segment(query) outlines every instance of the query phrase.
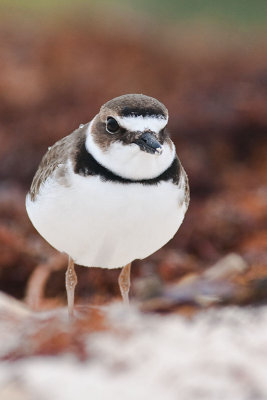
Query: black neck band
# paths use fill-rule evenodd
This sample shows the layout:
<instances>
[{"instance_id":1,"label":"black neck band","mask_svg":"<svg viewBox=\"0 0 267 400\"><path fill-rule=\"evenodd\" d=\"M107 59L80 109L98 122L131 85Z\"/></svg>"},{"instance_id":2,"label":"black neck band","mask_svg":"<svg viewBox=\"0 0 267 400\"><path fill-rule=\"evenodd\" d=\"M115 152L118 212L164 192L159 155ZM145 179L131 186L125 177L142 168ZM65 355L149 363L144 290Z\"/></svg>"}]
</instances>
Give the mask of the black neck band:
<instances>
[{"instance_id":1,"label":"black neck band","mask_svg":"<svg viewBox=\"0 0 267 400\"><path fill-rule=\"evenodd\" d=\"M135 184L137 183L147 185L154 185L159 183L162 181L167 181L171 180L175 183L179 183L180 169L180 164L176 156L170 166L170 167L157 177L151 179L133 180L122 177L112 172L106 168L96 161L94 157L87 151L85 145L85 141L83 141L75 159L75 165L74 172L81 175L86 176L99 176L103 181L107 181L116 182L127 184Z\"/></svg>"}]
</instances>

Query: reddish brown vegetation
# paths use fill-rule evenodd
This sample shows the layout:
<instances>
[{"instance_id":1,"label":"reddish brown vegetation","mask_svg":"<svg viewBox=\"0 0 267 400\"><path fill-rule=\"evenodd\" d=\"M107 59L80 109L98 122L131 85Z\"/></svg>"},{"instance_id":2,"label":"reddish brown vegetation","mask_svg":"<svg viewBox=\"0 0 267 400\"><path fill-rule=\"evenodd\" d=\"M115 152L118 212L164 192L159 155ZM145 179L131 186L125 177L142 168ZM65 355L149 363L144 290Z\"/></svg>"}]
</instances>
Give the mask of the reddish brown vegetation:
<instances>
[{"instance_id":1,"label":"reddish brown vegetation","mask_svg":"<svg viewBox=\"0 0 267 400\"><path fill-rule=\"evenodd\" d=\"M0 86L0 133L1 137L0 158L0 289L20 299L25 298L29 278L45 294L38 305L39 310L65 304L64 271L62 259L53 267L55 252L47 246L30 225L24 207L24 197L39 161L49 145L90 119L104 101L127 92L140 92L157 97L168 106L170 114L170 129L179 154L188 173L191 186L191 204L183 225L176 237L164 248L146 260L136 262L133 268L133 278L151 276L155 273L165 282L172 285L189 273L199 274L226 254L232 252L240 254L250 267L243 273L233 278L233 283L249 289L244 302L266 301L267 271L267 198L266 174L267 160L267 58L260 47L245 51L243 47L228 52L214 48L202 54L197 45L185 52L178 45L170 50L164 42L155 43L130 33L124 37L94 28L72 28L64 26L48 31L27 28L24 32L3 26L0 31L1 63ZM117 284L118 271L106 271L77 267L78 281L76 303L100 304L120 295ZM57 337L61 346L69 346L69 336ZM35 353L55 352L44 344L45 351L41 345ZM183 310L192 310L183 306Z\"/></svg>"}]
</instances>

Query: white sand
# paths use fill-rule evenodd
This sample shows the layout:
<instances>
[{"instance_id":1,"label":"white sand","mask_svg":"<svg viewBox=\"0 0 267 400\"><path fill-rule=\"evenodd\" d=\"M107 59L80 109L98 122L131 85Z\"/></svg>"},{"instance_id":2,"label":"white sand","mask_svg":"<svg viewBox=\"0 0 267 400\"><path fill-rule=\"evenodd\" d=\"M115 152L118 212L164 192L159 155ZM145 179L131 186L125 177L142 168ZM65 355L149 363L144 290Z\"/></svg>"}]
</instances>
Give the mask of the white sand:
<instances>
[{"instance_id":1,"label":"white sand","mask_svg":"<svg viewBox=\"0 0 267 400\"><path fill-rule=\"evenodd\" d=\"M141 314L132 307L128 313L122 305L113 305L107 308L114 330L95 334L88 337L88 346L91 356L88 362L80 363L72 355L53 358L34 358L10 364L2 362L0 366L0 400L92 400L113 399L134 400L138 399L167 400L267 400L267 307L242 309L234 307L207 311L199 314L190 321L176 315L164 316L154 316Z\"/></svg>"}]
</instances>

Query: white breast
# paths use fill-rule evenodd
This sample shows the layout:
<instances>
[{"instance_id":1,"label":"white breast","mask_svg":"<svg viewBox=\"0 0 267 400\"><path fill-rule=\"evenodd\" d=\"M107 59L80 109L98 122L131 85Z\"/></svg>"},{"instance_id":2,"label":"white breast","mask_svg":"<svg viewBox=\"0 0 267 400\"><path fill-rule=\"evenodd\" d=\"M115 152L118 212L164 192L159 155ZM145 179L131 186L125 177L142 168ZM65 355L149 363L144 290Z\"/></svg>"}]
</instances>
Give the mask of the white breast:
<instances>
[{"instance_id":1,"label":"white breast","mask_svg":"<svg viewBox=\"0 0 267 400\"><path fill-rule=\"evenodd\" d=\"M121 267L137 259L143 259L159 249L173 237L183 220L186 209L184 202L184 189L170 182L163 182L157 185L125 184L110 182L104 182L98 177L86 177L71 173L70 185L66 187L60 185L50 177L42 187L37 199L33 203L27 195L26 205L27 211L33 224L38 231L53 247L70 255L76 263L82 265L109 268Z\"/></svg>"}]
</instances>

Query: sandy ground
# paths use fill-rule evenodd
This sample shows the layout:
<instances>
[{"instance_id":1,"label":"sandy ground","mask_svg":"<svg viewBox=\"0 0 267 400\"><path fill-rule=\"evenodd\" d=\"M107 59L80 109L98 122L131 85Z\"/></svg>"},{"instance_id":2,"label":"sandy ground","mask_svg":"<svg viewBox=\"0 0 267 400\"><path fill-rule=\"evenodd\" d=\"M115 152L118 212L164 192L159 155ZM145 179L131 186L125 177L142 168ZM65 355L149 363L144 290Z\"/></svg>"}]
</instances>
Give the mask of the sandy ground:
<instances>
[{"instance_id":1,"label":"sandy ground","mask_svg":"<svg viewBox=\"0 0 267 400\"><path fill-rule=\"evenodd\" d=\"M254 308L250 307L244 308L230 307L202 312L189 319L176 315L162 316L141 314L133 305L129 310L118 304L113 304L102 309L110 324L108 331L94 333L87 336L86 341L89 356L87 360L82 361L67 353L58 357L35 357L13 363L2 361L0 365L0 400L23 400L40 399L44 400L103 399L145 399L150 398L156 400L170 399L191 400L199 399L208 400L258 400L267 398L267 383L266 379L267 361L266 347L267 329L267 307Z\"/></svg>"}]
</instances>

